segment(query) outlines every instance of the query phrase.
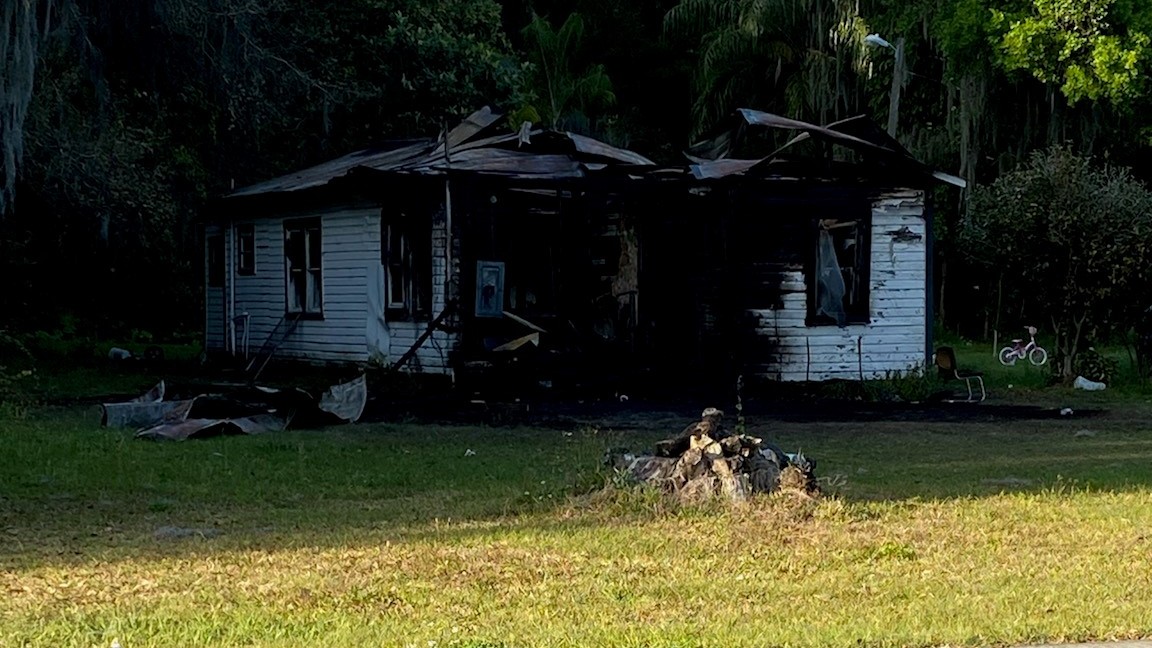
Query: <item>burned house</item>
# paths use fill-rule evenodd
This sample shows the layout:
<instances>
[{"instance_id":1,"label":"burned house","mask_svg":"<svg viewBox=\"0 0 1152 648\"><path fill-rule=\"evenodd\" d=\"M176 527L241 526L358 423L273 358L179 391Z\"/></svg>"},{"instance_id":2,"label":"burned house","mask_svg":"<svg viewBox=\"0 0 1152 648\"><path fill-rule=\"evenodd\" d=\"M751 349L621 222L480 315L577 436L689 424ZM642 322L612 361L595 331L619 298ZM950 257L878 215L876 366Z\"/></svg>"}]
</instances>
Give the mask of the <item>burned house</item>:
<instances>
[{"instance_id":1,"label":"burned house","mask_svg":"<svg viewBox=\"0 0 1152 648\"><path fill-rule=\"evenodd\" d=\"M204 226L206 295L205 346L208 352L241 359L254 374L271 358L322 362L375 363L421 373L469 375L512 370L543 383L562 376L622 374L671 377L742 373L780 380L865 379L922 365L930 354L930 229L925 210L925 189L934 182L956 180L930 171L863 119L822 127L743 110L739 129L700 151L691 165L661 166L635 153L578 135L510 125L486 108L435 139L367 149L300 172L237 190L219 201ZM748 160L731 158L739 133L758 126L795 135L782 149ZM815 162L786 155L806 142L847 150L854 161L828 154Z\"/></svg>"},{"instance_id":2,"label":"burned house","mask_svg":"<svg viewBox=\"0 0 1152 648\"><path fill-rule=\"evenodd\" d=\"M682 322L674 337L699 337L699 347L709 355L723 359L729 372L781 381L863 380L905 373L929 363L932 353L932 225L927 193L936 184L965 187L965 180L927 168L871 121L860 116L823 127L742 108L732 129L694 148L690 205L686 211L662 214L645 228L644 250L662 246L667 256L691 259L690 269L670 269L654 276L693 287L694 318ZM757 131L775 133L770 149L748 160L730 157L744 139ZM654 285L646 280L640 290L649 303Z\"/></svg>"}]
</instances>

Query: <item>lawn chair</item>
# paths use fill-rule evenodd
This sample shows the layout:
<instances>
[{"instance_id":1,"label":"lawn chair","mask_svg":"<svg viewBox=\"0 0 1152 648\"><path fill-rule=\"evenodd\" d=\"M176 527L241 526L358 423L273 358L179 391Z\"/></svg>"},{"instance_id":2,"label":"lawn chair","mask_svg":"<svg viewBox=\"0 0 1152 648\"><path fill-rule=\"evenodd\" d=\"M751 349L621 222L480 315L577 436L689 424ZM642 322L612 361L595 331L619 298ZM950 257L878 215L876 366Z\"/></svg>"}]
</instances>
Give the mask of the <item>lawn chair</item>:
<instances>
[{"instance_id":1,"label":"lawn chair","mask_svg":"<svg viewBox=\"0 0 1152 648\"><path fill-rule=\"evenodd\" d=\"M960 402L981 402L985 400L986 393L982 377L984 372L968 370L962 370L958 368L954 350L950 347L944 346L938 348L935 354L935 363L938 369L938 374L941 379L948 380L964 380L968 393L968 399ZM974 400L972 385L972 380L976 380L979 386L980 396L978 401Z\"/></svg>"}]
</instances>

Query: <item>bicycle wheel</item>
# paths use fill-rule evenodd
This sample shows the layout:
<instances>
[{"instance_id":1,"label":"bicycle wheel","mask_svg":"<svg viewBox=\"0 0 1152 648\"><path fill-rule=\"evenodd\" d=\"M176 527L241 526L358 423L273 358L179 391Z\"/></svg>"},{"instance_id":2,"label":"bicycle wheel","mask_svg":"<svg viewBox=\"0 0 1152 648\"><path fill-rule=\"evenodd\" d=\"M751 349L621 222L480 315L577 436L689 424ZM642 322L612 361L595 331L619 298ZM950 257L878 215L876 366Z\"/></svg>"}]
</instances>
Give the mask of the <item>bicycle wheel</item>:
<instances>
[{"instance_id":1,"label":"bicycle wheel","mask_svg":"<svg viewBox=\"0 0 1152 648\"><path fill-rule=\"evenodd\" d=\"M1012 347L1005 347L999 351L999 360L1002 365L1007 366L1013 366L1017 359L1017 355L1015 351Z\"/></svg>"},{"instance_id":2,"label":"bicycle wheel","mask_svg":"<svg viewBox=\"0 0 1152 648\"><path fill-rule=\"evenodd\" d=\"M1048 358L1046 350L1040 347L1035 347L1028 353L1028 358L1031 363L1036 366L1040 366L1045 364Z\"/></svg>"}]
</instances>

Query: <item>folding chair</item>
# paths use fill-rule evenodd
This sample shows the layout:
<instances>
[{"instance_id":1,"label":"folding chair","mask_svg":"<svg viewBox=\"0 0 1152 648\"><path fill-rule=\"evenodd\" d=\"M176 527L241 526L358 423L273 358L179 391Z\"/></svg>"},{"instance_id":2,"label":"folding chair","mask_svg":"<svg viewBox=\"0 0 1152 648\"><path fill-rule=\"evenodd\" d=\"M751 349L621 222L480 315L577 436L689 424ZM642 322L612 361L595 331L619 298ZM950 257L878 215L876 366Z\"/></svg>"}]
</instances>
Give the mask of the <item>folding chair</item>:
<instances>
[{"instance_id":1,"label":"folding chair","mask_svg":"<svg viewBox=\"0 0 1152 648\"><path fill-rule=\"evenodd\" d=\"M935 354L935 363L938 369L938 374L941 379L948 380L964 380L968 393L968 398L965 402L981 402L985 400L986 394L982 377L984 372L958 369L954 350L950 347L944 346L938 348ZM979 386L980 396L979 400L975 401L973 395L972 380L976 380Z\"/></svg>"}]
</instances>

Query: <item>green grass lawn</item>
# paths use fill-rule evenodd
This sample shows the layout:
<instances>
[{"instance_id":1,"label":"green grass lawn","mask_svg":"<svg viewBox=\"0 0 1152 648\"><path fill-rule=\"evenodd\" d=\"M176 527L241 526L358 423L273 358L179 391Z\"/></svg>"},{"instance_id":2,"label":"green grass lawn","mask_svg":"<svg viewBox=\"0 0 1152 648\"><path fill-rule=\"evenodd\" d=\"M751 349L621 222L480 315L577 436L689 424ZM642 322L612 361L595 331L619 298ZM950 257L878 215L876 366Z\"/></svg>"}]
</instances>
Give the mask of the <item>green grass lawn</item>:
<instances>
[{"instance_id":1,"label":"green grass lawn","mask_svg":"<svg viewBox=\"0 0 1152 648\"><path fill-rule=\"evenodd\" d=\"M939 423L785 423L751 420L752 431L817 458L829 495L817 502L775 496L738 508L679 509L643 492L600 490L599 457L611 445L646 446L670 431L651 424L624 431L365 425L165 444L133 440L129 432L102 430L93 410L48 410L0 423L0 610L0 645L23 646L152 646L918 646L989 646L1023 642L1147 637L1152 630L1152 436L1145 406L1126 404L1101 417L1043 421ZM185 537L169 537L173 528L201 531Z\"/></svg>"}]
</instances>

